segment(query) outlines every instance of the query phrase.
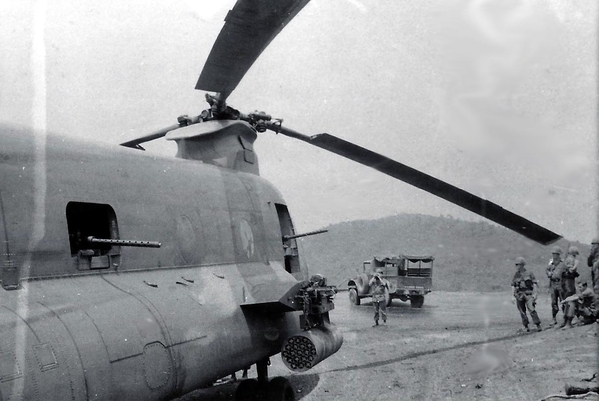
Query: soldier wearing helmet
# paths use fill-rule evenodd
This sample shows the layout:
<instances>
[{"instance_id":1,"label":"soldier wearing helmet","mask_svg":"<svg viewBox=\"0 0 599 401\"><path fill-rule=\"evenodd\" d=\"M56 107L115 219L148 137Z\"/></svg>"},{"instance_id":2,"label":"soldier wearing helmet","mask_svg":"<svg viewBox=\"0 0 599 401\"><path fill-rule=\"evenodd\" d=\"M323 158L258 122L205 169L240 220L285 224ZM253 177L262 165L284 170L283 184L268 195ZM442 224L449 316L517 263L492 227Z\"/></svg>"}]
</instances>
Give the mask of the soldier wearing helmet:
<instances>
[{"instance_id":1,"label":"soldier wearing helmet","mask_svg":"<svg viewBox=\"0 0 599 401\"><path fill-rule=\"evenodd\" d=\"M570 246L568 250L568 254L565 259L564 263L565 269L562 275L562 299L566 299L568 297L576 293L576 289L575 280L579 275L578 271L577 271L579 263L579 249L575 246Z\"/></svg>"},{"instance_id":2,"label":"soldier wearing helmet","mask_svg":"<svg viewBox=\"0 0 599 401\"><path fill-rule=\"evenodd\" d=\"M372 294L372 300L375 312L374 317L375 322L374 327L379 325L379 316L382 317L383 323L386 323L387 318L386 311L386 306L389 288L389 282L384 278L382 269L378 268L369 282L369 287Z\"/></svg>"},{"instance_id":3,"label":"soldier wearing helmet","mask_svg":"<svg viewBox=\"0 0 599 401\"><path fill-rule=\"evenodd\" d=\"M561 257L562 249L558 246L554 246L552 249L552 257L549 262L546 271L546 273L549 279L549 286L551 299L552 315L553 320L552 324L557 326L557 315L559 311L560 302L562 301L561 292L562 294L562 285L561 283L562 275L565 270L564 262Z\"/></svg>"},{"instance_id":4,"label":"soldier wearing helmet","mask_svg":"<svg viewBox=\"0 0 599 401\"><path fill-rule=\"evenodd\" d=\"M590 254L588 258L587 263L591 270L592 288L595 294L599 294L599 237L595 237L591 243L592 245Z\"/></svg>"},{"instance_id":5,"label":"soldier wearing helmet","mask_svg":"<svg viewBox=\"0 0 599 401\"><path fill-rule=\"evenodd\" d=\"M581 324L590 324L595 322L597 318L597 311L596 306L597 300L597 296L591 289L587 287L587 281L578 284L578 293L567 298L561 302L567 306L564 313L565 317L565 324L563 325L563 329L571 328L573 317L576 316Z\"/></svg>"},{"instance_id":6,"label":"soldier wearing helmet","mask_svg":"<svg viewBox=\"0 0 599 401\"><path fill-rule=\"evenodd\" d=\"M517 269L513 277L511 285L513 289L513 293L522 321L525 330L529 333L529 321L527 315L527 308L534 323L537 327L537 331L542 331L541 322L535 309L538 290L538 283L533 273L528 271L525 267L526 262L524 258L518 257L515 262L516 269Z\"/></svg>"}]
</instances>

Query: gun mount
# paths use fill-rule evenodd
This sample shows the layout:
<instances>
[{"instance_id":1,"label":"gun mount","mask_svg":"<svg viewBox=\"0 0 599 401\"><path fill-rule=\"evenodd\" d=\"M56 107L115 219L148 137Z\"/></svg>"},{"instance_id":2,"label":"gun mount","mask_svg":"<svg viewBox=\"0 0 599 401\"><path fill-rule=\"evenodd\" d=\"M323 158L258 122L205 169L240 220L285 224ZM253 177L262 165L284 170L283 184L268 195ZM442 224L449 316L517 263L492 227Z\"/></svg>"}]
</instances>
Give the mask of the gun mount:
<instances>
[{"instance_id":1,"label":"gun mount","mask_svg":"<svg viewBox=\"0 0 599 401\"><path fill-rule=\"evenodd\" d=\"M299 307L303 309L303 314L300 318L300 323L303 330L285 340L282 347L281 356L284 363L290 370L301 372L308 370L337 351L342 346L343 336L339 329L329 323L329 311L334 309L333 300L337 292L336 287L327 285L326 280L322 275L316 274L300 288L295 298Z\"/></svg>"}]
</instances>

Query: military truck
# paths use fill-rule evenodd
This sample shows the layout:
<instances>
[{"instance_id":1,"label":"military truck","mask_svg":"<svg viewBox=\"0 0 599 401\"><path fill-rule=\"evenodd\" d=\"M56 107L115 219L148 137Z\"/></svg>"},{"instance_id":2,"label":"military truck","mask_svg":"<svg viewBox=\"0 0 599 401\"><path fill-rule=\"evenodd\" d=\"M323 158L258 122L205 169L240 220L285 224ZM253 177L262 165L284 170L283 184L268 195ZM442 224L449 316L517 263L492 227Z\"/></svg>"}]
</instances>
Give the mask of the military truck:
<instances>
[{"instance_id":1,"label":"military truck","mask_svg":"<svg viewBox=\"0 0 599 401\"><path fill-rule=\"evenodd\" d=\"M389 296L385 298L387 305L390 305L393 299L397 298L403 301L410 300L412 308L422 308L424 301L424 296L432 290L433 256L419 256L397 255L399 256L377 257L363 262L363 272L356 277L348 281L349 293L350 302L354 305L360 305L362 298L371 297L372 293L369 287L369 282L373 275L378 269L382 270L382 276L389 281L390 286L389 291Z\"/></svg>"}]
</instances>

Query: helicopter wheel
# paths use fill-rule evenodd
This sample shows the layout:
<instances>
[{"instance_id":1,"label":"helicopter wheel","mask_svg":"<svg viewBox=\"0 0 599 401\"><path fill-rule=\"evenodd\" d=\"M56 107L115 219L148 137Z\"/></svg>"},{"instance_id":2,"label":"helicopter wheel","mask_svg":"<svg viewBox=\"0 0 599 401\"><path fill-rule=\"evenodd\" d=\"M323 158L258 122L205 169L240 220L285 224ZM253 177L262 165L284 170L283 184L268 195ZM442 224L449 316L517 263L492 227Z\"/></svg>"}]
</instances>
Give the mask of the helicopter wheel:
<instances>
[{"instance_id":1,"label":"helicopter wheel","mask_svg":"<svg viewBox=\"0 0 599 401\"><path fill-rule=\"evenodd\" d=\"M286 378L281 377L277 377L268 382L267 397L267 401L295 401L295 394L293 389L290 383Z\"/></svg>"},{"instance_id":2,"label":"helicopter wheel","mask_svg":"<svg viewBox=\"0 0 599 401\"><path fill-rule=\"evenodd\" d=\"M260 387L258 381L255 379L249 379L241 382L238 386L235 392L235 401L256 401L260 400Z\"/></svg>"}]
</instances>

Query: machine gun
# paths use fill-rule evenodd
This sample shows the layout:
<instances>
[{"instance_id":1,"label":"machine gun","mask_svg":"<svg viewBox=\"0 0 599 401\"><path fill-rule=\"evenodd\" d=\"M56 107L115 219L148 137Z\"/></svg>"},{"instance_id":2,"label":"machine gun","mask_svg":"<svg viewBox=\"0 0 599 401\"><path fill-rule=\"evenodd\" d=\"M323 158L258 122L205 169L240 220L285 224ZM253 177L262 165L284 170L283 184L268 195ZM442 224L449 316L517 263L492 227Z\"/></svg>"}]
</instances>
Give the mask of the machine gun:
<instances>
[{"instance_id":1,"label":"machine gun","mask_svg":"<svg viewBox=\"0 0 599 401\"><path fill-rule=\"evenodd\" d=\"M322 230L318 230L305 233L301 234L291 235L284 235L283 238L284 241L289 241L289 240L307 236L328 232L328 230L324 229L320 229Z\"/></svg>"},{"instance_id":2,"label":"machine gun","mask_svg":"<svg viewBox=\"0 0 599 401\"><path fill-rule=\"evenodd\" d=\"M337 292L336 287L327 285L326 278L319 274L312 276L298 292L295 297L296 300L303 310L303 314L300 318L301 327L306 330L326 324L330 323L328 319L328 312L334 309L334 305L333 300Z\"/></svg>"},{"instance_id":3,"label":"machine gun","mask_svg":"<svg viewBox=\"0 0 599 401\"><path fill-rule=\"evenodd\" d=\"M298 304L303 310L303 314L300 318L300 323L303 331L290 337L284 342L281 352L283 362L290 370L302 372L307 370L334 353L340 348L343 338L341 331L330 324L329 311L334 309L333 299L337 292L336 287L327 285L326 280L321 274L315 274L301 287L295 297Z\"/></svg>"},{"instance_id":4,"label":"machine gun","mask_svg":"<svg viewBox=\"0 0 599 401\"><path fill-rule=\"evenodd\" d=\"M103 239L97 238L93 236L88 236L86 239L88 243L95 244L104 244L122 246L141 247L160 248L162 243L155 241L149 241L131 240L109 239Z\"/></svg>"}]
</instances>

